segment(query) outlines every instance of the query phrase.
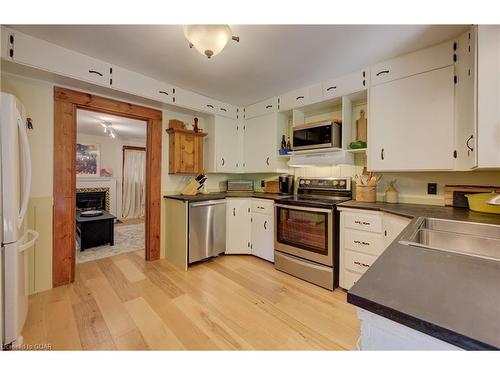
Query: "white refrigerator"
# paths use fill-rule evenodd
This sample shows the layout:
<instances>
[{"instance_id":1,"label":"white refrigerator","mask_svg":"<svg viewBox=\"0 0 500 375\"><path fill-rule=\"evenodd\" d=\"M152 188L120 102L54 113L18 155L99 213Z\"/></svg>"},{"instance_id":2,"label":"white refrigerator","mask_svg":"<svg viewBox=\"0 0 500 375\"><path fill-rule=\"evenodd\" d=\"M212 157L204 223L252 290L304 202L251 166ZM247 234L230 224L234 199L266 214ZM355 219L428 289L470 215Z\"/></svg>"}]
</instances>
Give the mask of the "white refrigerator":
<instances>
[{"instance_id":1,"label":"white refrigerator","mask_svg":"<svg viewBox=\"0 0 500 375\"><path fill-rule=\"evenodd\" d=\"M24 116L24 108L15 96L2 92L0 102L0 197L0 226L1 256L0 266L1 285L0 292L1 310L0 333L2 348L8 348L22 344L21 332L26 319L28 308L28 283L27 254L33 246L38 236L38 232L26 228L25 218L29 203L31 180L31 167L30 152Z\"/></svg>"}]
</instances>

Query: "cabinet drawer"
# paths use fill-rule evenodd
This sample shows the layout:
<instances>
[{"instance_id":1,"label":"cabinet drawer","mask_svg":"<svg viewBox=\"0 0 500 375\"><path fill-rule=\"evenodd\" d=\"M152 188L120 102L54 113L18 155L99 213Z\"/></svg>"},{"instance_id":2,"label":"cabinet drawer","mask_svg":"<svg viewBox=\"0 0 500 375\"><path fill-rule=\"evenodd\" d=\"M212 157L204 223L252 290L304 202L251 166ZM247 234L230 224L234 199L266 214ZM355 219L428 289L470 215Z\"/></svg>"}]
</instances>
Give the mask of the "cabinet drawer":
<instances>
[{"instance_id":1,"label":"cabinet drawer","mask_svg":"<svg viewBox=\"0 0 500 375\"><path fill-rule=\"evenodd\" d=\"M345 289L348 290L359 280L362 275L358 273L349 271L350 270L344 269L342 274L342 278L340 281L340 286Z\"/></svg>"},{"instance_id":2,"label":"cabinet drawer","mask_svg":"<svg viewBox=\"0 0 500 375\"><path fill-rule=\"evenodd\" d=\"M343 267L348 270L356 272L362 274L374 263L377 257L370 255L358 253L353 251L345 250L343 253Z\"/></svg>"},{"instance_id":3,"label":"cabinet drawer","mask_svg":"<svg viewBox=\"0 0 500 375\"><path fill-rule=\"evenodd\" d=\"M370 214L360 214L348 212L343 212L344 218L344 227L362 230L371 232L382 233L382 218L380 215Z\"/></svg>"},{"instance_id":4,"label":"cabinet drawer","mask_svg":"<svg viewBox=\"0 0 500 375\"><path fill-rule=\"evenodd\" d=\"M379 63L371 66L371 86L421 73L451 65L453 64L453 42L450 41L401 56L394 59Z\"/></svg>"},{"instance_id":5,"label":"cabinet drawer","mask_svg":"<svg viewBox=\"0 0 500 375\"><path fill-rule=\"evenodd\" d=\"M256 199L252 199L251 210L255 213L259 213L269 215L273 215L274 209L274 201L272 200Z\"/></svg>"},{"instance_id":6,"label":"cabinet drawer","mask_svg":"<svg viewBox=\"0 0 500 375\"><path fill-rule=\"evenodd\" d=\"M368 232L344 229L343 233L344 237L343 245L345 249L359 251L371 254L375 256L379 256L385 249L385 244L384 237L380 234L376 234Z\"/></svg>"}]
</instances>

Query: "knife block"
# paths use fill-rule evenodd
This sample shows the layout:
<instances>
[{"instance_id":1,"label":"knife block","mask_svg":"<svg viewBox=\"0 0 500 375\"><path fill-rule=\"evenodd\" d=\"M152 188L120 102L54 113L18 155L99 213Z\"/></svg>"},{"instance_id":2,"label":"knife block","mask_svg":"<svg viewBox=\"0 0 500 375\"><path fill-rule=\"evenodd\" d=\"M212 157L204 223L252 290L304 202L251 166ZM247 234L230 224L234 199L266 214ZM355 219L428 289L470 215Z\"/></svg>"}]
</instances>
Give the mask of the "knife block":
<instances>
[{"instance_id":1,"label":"knife block","mask_svg":"<svg viewBox=\"0 0 500 375\"><path fill-rule=\"evenodd\" d=\"M194 179L192 180L191 180L181 192L182 196L183 195L193 196L196 195L200 186L200 184Z\"/></svg>"}]
</instances>

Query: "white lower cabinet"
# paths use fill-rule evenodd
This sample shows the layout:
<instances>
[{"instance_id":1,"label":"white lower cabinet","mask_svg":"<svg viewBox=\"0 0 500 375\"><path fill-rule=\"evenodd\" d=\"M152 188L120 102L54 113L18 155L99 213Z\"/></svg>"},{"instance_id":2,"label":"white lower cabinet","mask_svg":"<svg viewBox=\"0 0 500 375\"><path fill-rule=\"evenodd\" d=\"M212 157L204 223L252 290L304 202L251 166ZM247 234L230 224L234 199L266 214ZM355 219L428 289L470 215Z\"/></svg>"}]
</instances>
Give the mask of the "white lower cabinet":
<instances>
[{"instance_id":1,"label":"white lower cabinet","mask_svg":"<svg viewBox=\"0 0 500 375\"><path fill-rule=\"evenodd\" d=\"M226 201L226 254L251 254L251 200L247 198L228 198Z\"/></svg>"},{"instance_id":2,"label":"white lower cabinet","mask_svg":"<svg viewBox=\"0 0 500 375\"><path fill-rule=\"evenodd\" d=\"M350 289L383 252L396 238L409 223L411 219L387 213L339 207L340 213L340 278L339 285L346 290Z\"/></svg>"},{"instance_id":3,"label":"white lower cabinet","mask_svg":"<svg viewBox=\"0 0 500 375\"><path fill-rule=\"evenodd\" d=\"M251 243L251 254L261 258L273 262L274 260L274 224L273 201L267 201L259 199L253 199L252 206Z\"/></svg>"},{"instance_id":4,"label":"white lower cabinet","mask_svg":"<svg viewBox=\"0 0 500 375\"><path fill-rule=\"evenodd\" d=\"M361 322L361 335L359 345L359 350L463 350L463 349L408 327L378 315L374 314L363 309L358 309L358 316Z\"/></svg>"},{"instance_id":5,"label":"white lower cabinet","mask_svg":"<svg viewBox=\"0 0 500 375\"><path fill-rule=\"evenodd\" d=\"M260 258L273 262L274 260L274 212L273 210L274 202L271 200L252 198L227 198L226 203L226 254L251 254Z\"/></svg>"}]
</instances>

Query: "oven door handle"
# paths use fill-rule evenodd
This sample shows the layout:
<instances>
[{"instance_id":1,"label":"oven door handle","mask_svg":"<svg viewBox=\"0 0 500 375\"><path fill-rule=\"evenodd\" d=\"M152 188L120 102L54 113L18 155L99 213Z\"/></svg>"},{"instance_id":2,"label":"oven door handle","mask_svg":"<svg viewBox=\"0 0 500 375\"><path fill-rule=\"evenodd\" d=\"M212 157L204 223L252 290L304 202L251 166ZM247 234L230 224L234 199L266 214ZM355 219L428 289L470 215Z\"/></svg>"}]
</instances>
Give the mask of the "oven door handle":
<instances>
[{"instance_id":1,"label":"oven door handle","mask_svg":"<svg viewBox=\"0 0 500 375\"><path fill-rule=\"evenodd\" d=\"M294 205L287 205L275 203L275 207L279 208L283 208L297 210L313 212L329 213L331 214L332 213L332 209L326 209L311 207L302 206Z\"/></svg>"}]
</instances>

